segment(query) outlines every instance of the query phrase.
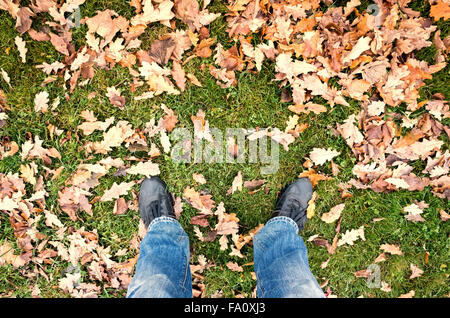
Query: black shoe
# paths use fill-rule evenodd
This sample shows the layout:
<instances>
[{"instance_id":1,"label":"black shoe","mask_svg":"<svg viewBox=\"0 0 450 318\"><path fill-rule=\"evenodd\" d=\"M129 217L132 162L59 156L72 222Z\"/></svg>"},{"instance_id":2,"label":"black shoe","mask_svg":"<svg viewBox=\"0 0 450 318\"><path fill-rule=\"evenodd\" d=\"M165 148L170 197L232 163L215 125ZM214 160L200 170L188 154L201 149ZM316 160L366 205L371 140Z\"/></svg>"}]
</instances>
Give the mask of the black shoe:
<instances>
[{"instance_id":1,"label":"black shoe","mask_svg":"<svg viewBox=\"0 0 450 318\"><path fill-rule=\"evenodd\" d=\"M313 191L312 189L312 185L308 178L300 178L295 182L289 185L280 192L272 217L281 216L285 216L291 218L298 225L299 231L302 231L305 224L307 220L307 212L308 202L311 200Z\"/></svg>"},{"instance_id":2,"label":"black shoe","mask_svg":"<svg viewBox=\"0 0 450 318\"><path fill-rule=\"evenodd\" d=\"M167 189L167 185L158 177L152 177L144 180L141 184L139 196L139 209L141 217L146 227L157 217L164 216L175 218L174 203L172 196Z\"/></svg>"}]
</instances>

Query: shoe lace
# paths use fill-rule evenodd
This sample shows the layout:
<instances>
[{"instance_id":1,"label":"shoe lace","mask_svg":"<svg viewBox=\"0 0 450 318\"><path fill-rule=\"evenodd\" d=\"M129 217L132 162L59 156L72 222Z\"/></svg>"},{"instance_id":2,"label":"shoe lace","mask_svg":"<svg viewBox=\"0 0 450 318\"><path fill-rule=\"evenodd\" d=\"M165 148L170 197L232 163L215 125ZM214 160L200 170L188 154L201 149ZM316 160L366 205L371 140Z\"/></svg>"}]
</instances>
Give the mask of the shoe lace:
<instances>
[{"instance_id":1,"label":"shoe lace","mask_svg":"<svg viewBox=\"0 0 450 318\"><path fill-rule=\"evenodd\" d=\"M158 201L153 201L150 203L150 207L151 215L155 218L159 216L160 216L161 208L160 202Z\"/></svg>"}]
</instances>

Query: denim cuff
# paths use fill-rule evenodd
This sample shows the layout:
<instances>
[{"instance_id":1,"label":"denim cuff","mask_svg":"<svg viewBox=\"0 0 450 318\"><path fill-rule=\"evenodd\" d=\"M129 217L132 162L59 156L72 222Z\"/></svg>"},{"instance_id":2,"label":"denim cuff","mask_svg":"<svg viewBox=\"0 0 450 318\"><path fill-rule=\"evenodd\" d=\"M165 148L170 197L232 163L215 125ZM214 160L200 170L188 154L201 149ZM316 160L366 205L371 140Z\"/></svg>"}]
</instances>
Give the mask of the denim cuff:
<instances>
[{"instance_id":1,"label":"denim cuff","mask_svg":"<svg viewBox=\"0 0 450 318\"><path fill-rule=\"evenodd\" d=\"M299 230L298 226L293 219L290 218L285 216L277 216L273 218L271 218L267 223L266 221L266 226L273 223L282 223L287 224L295 229L296 234L298 234Z\"/></svg>"},{"instance_id":2,"label":"denim cuff","mask_svg":"<svg viewBox=\"0 0 450 318\"><path fill-rule=\"evenodd\" d=\"M171 217L164 216L160 216L160 217L155 218L149 225L147 229L147 231L150 231L152 227L159 223L163 222L164 223L173 223L177 225L181 228L181 226L179 222L175 219Z\"/></svg>"}]
</instances>

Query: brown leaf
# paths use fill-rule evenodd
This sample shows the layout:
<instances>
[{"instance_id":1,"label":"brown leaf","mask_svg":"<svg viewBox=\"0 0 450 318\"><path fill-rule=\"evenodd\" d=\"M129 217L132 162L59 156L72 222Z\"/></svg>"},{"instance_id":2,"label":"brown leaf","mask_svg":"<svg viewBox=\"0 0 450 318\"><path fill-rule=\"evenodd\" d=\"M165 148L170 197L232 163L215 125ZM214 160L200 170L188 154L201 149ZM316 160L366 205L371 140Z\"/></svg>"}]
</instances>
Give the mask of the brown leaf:
<instances>
[{"instance_id":1,"label":"brown leaf","mask_svg":"<svg viewBox=\"0 0 450 318\"><path fill-rule=\"evenodd\" d=\"M113 212L114 215L120 215L126 213L128 209L128 204L125 200L124 198L118 198L116 201Z\"/></svg>"},{"instance_id":2,"label":"brown leaf","mask_svg":"<svg viewBox=\"0 0 450 318\"><path fill-rule=\"evenodd\" d=\"M206 180L205 177L201 174L194 173L192 177L193 177L194 181L195 181L201 184L206 184Z\"/></svg>"},{"instance_id":3,"label":"brown leaf","mask_svg":"<svg viewBox=\"0 0 450 318\"><path fill-rule=\"evenodd\" d=\"M59 36L51 32L49 33L50 39L50 41L53 45L57 51L67 56L69 56L69 52L67 46L67 44L65 38Z\"/></svg>"},{"instance_id":4,"label":"brown leaf","mask_svg":"<svg viewBox=\"0 0 450 318\"><path fill-rule=\"evenodd\" d=\"M412 263L410 263L410 268L412 272L409 278L410 279L417 278L415 277L419 277L425 272L422 270L417 266Z\"/></svg>"},{"instance_id":5,"label":"brown leaf","mask_svg":"<svg viewBox=\"0 0 450 318\"><path fill-rule=\"evenodd\" d=\"M162 104L162 107L164 111L166 114L163 119L163 125L167 132L171 132L175 127L178 122L178 118L175 114L173 110L169 109L165 104Z\"/></svg>"},{"instance_id":6,"label":"brown leaf","mask_svg":"<svg viewBox=\"0 0 450 318\"><path fill-rule=\"evenodd\" d=\"M386 251L384 252L389 253L393 255L403 255L403 254L399 246L398 245L388 244L382 244L380 247L380 249Z\"/></svg>"},{"instance_id":7,"label":"brown leaf","mask_svg":"<svg viewBox=\"0 0 450 318\"><path fill-rule=\"evenodd\" d=\"M120 196L125 195L130 191L135 182L133 181L130 182L123 182L119 184L118 185L115 181L113 184L110 189L106 190L103 195L100 199L101 202L105 202L110 201L114 199L118 199Z\"/></svg>"},{"instance_id":8,"label":"brown leaf","mask_svg":"<svg viewBox=\"0 0 450 318\"><path fill-rule=\"evenodd\" d=\"M413 290L409 291L408 293L400 295L398 298L413 298L415 295L415 291Z\"/></svg>"},{"instance_id":9,"label":"brown leaf","mask_svg":"<svg viewBox=\"0 0 450 318\"><path fill-rule=\"evenodd\" d=\"M207 219L210 215L197 215L193 217L192 217L190 221L190 224L194 225L198 225L202 227L209 227L209 223Z\"/></svg>"},{"instance_id":10,"label":"brown leaf","mask_svg":"<svg viewBox=\"0 0 450 318\"><path fill-rule=\"evenodd\" d=\"M157 63L163 66L166 65L170 58L175 48L175 44L174 40L170 37L166 37L166 38L159 40L154 41L152 45L149 53L150 57L154 59Z\"/></svg>"},{"instance_id":11,"label":"brown leaf","mask_svg":"<svg viewBox=\"0 0 450 318\"><path fill-rule=\"evenodd\" d=\"M242 272L244 271L242 267L237 264L238 263L232 262L231 261L226 264L227 268L233 271L238 272Z\"/></svg>"},{"instance_id":12,"label":"brown leaf","mask_svg":"<svg viewBox=\"0 0 450 318\"><path fill-rule=\"evenodd\" d=\"M253 190L263 185L266 181L265 179L260 179L258 180L245 181L244 183L244 187L250 190Z\"/></svg>"},{"instance_id":13,"label":"brown leaf","mask_svg":"<svg viewBox=\"0 0 450 318\"><path fill-rule=\"evenodd\" d=\"M333 207L329 212L323 214L321 218L321 220L325 222L326 223L332 223L337 220L338 220L345 206L345 203L343 203Z\"/></svg>"},{"instance_id":14,"label":"brown leaf","mask_svg":"<svg viewBox=\"0 0 450 318\"><path fill-rule=\"evenodd\" d=\"M21 7L19 10L18 15L17 13L16 28L17 30L20 34L21 35L30 29L32 22L31 17L35 15L34 14L28 7Z\"/></svg>"},{"instance_id":15,"label":"brown leaf","mask_svg":"<svg viewBox=\"0 0 450 318\"><path fill-rule=\"evenodd\" d=\"M240 170L237 175L234 179L232 183L232 185L228 191L227 190L227 195L229 195L235 192L236 191L241 191L243 183L242 174Z\"/></svg>"},{"instance_id":16,"label":"brown leaf","mask_svg":"<svg viewBox=\"0 0 450 318\"><path fill-rule=\"evenodd\" d=\"M435 21L441 20L439 19L442 18L446 20L450 18L450 4L447 2L442 1L444 0L437 0L434 5L431 5L430 12L430 16L434 18Z\"/></svg>"},{"instance_id":17,"label":"brown leaf","mask_svg":"<svg viewBox=\"0 0 450 318\"><path fill-rule=\"evenodd\" d=\"M185 86L186 78L184 70L180 64L176 61L173 61L173 68L171 72L171 74L175 82L178 87L182 92L185 90Z\"/></svg>"},{"instance_id":18,"label":"brown leaf","mask_svg":"<svg viewBox=\"0 0 450 318\"><path fill-rule=\"evenodd\" d=\"M212 214L211 210L214 206L215 202L211 199L212 195L202 195L190 187L188 187L184 190L183 195L183 197L188 200L191 205L205 214Z\"/></svg>"},{"instance_id":19,"label":"brown leaf","mask_svg":"<svg viewBox=\"0 0 450 318\"><path fill-rule=\"evenodd\" d=\"M111 104L118 107L118 108L123 109L126 101L125 102L125 98L122 96L121 95L121 91L113 86L107 88L107 92L106 96L108 97Z\"/></svg>"}]
</instances>

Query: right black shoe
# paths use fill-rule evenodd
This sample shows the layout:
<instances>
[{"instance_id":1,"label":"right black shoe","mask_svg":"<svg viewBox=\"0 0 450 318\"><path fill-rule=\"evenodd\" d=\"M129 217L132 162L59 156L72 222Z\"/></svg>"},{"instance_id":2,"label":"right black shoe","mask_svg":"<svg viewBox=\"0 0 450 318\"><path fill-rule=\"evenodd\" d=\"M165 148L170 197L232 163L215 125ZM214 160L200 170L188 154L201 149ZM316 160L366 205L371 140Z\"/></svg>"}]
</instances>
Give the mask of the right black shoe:
<instances>
[{"instance_id":1,"label":"right black shoe","mask_svg":"<svg viewBox=\"0 0 450 318\"><path fill-rule=\"evenodd\" d=\"M167 185L158 177L152 177L144 180L141 184L139 196L139 212L146 228L156 217L165 216L175 218L174 203L172 196L167 189Z\"/></svg>"},{"instance_id":2,"label":"right black shoe","mask_svg":"<svg viewBox=\"0 0 450 318\"><path fill-rule=\"evenodd\" d=\"M295 182L285 187L280 193L272 217L281 216L291 217L298 226L299 232L302 231L307 219L307 214L308 202L311 200L313 191L311 183L308 178L300 178Z\"/></svg>"}]
</instances>

